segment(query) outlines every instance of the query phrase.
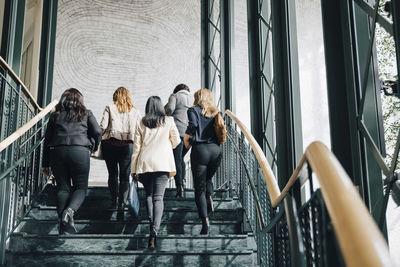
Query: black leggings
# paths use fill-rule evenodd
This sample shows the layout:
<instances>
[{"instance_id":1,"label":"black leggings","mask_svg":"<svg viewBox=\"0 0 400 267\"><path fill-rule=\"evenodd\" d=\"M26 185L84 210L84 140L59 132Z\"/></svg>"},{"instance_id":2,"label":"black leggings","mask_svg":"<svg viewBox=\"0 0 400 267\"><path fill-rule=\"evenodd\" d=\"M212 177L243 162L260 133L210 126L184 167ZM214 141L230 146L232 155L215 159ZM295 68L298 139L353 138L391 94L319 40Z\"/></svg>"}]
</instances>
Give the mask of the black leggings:
<instances>
[{"instance_id":1,"label":"black leggings","mask_svg":"<svg viewBox=\"0 0 400 267\"><path fill-rule=\"evenodd\" d=\"M88 185L88 181L90 165L90 152L87 147L79 146L57 146L59 147L50 148L50 163L51 169L55 177L58 191L57 194L57 212L59 217L61 217L62 213L66 208L70 208L75 211L77 211L83 202L85 198Z\"/></svg>"},{"instance_id":2,"label":"black leggings","mask_svg":"<svg viewBox=\"0 0 400 267\"><path fill-rule=\"evenodd\" d=\"M124 203L126 203L129 190L129 180L131 168L131 160L133 148L133 145L131 144L124 146L115 146L103 141L102 144L102 149L103 157L106 163L109 175L108 178L108 184L110 191L111 196L114 202L119 197L119 207ZM118 181L118 176L119 178L119 184Z\"/></svg>"},{"instance_id":3,"label":"black leggings","mask_svg":"<svg viewBox=\"0 0 400 267\"><path fill-rule=\"evenodd\" d=\"M220 146L214 143L207 144L205 143L196 144L192 147L191 158L191 166L193 177L195 193L195 200L199 215L200 218L208 216L207 212L207 208L206 195L212 195L213 191L213 187L212 178L219 166L221 162L222 154L222 150Z\"/></svg>"}]
</instances>

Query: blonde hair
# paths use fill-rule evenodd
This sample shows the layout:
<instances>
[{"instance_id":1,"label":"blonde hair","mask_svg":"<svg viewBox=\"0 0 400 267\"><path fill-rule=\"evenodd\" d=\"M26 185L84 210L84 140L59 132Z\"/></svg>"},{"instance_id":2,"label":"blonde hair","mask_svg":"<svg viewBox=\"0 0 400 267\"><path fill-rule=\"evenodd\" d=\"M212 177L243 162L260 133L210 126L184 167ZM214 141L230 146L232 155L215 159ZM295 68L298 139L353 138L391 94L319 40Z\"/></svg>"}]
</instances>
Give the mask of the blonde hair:
<instances>
[{"instance_id":1,"label":"blonde hair","mask_svg":"<svg viewBox=\"0 0 400 267\"><path fill-rule=\"evenodd\" d=\"M120 113L126 113L131 111L133 107L134 108L135 108L132 102L132 98L130 92L124 87L120 87L114 92L113 97L114 104L118 107L117 108Z\"/></svg>"},{"instance_id":2,"label":"blonde hair","mask_svg":"<svg viewBox=\"0 0 400 267\"><path fill-rule=\"evenodd\" d=\"M202 115L208 118L211 118L215 116L219 111L217 107L215 106L212 94L210 90L205 88L199 90L194 93L194 106L199 105L202 109Z\"/></svg>"}]
</instances>

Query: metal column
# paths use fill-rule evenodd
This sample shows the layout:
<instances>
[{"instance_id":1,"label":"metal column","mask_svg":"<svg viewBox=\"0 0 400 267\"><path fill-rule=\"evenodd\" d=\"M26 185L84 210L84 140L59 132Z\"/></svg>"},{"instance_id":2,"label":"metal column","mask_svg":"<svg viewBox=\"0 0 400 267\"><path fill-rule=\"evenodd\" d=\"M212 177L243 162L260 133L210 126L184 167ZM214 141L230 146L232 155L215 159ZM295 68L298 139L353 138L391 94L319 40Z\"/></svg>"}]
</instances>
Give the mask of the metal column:
<instances>
[{"instance_id":1,"label":"metal column","mask_svg":"<svg viewBox=\"0 0 400 267\"><path fill-rule=\"evenodd\" d=\"M233 84L233 53L234 31L234 1L228 0L222 0L220 5L221 9L221 72L221 106L223 110L228 109L235 113L235 92Z\"/></svg>"},{"instance_id":2,"label":"metal column","mask_svg":"<svg viewBox=\"0 0 400 267\"><path fill-rule=\"evenodd\" d=\"M295 6L294 0L272 0L271 4L273 32L273 42L275 94L277 157L278 173L278 181L281 188L286 185L300 158L303 153L302 140L301 111L299 71L297 53L297 36Z\"/></svg>"},{"instance_id":3,"label":"metal column","mask_svg":"<svg viewBox=\"0 0 400 267\"><path fill-rule=\"evenodd\" d=\"M58 4L58 0L43 0L43 9L41 39L40 55L39 64L39 72L38 97L38 104L43 107L50 103L52 96L53 73L54 65L55 42L56 36L57 12Z\"/></svg>"}]
</instances>

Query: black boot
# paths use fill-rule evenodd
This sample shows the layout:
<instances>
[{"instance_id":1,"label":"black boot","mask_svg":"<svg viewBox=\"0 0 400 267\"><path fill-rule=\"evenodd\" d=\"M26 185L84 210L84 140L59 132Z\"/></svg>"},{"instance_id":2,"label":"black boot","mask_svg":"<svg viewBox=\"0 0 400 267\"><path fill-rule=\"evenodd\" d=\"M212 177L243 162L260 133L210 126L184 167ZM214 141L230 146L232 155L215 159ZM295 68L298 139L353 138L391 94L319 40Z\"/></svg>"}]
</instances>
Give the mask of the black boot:
<instances>
[{"instance_id":1,"label":"black boot","mask_svg":"<svg viewBox=\"0 0 400 267\"><path fill-rule=\"evenodd\" d=\"M124 220L124 203L120 202L122 203L118 203L117 216L117 220L121 221Z\"/></svg>"},{"instance_id":2,"label":"black boot","mask_svg":"<svg viewBox=\"0 0 400 267\"><path fill-rule=\"evenodd\" d=\"M152 229L151 229L149 238L148 247L148 248L152 250L156 248L157 234L157 233L154 228Z\"/></svg>"},{"instance_id":3,"label":"black boot","mask_svg":"<svg viewBox=\"0 0 400 267\"><path fill-rule=\"evenodd\" d=\"M77 231L74 224L74 217L73 219L74 214L74 210L68 207L68 208L63 211L61 219L61 223L64 225L64 229L66 234L75 234Z\"/></svg>"},{"instance_id":4,"label":"black boot","mask_svg":"<svg viewBox=\"0 0 400 267\"><path fill-rule=\"evenodd\" d=\"M206 197L207 207L207 213L210 214L210 213L214 212L213 200L211 195L207 195Z\"/></svg>"},{"instance_id":5,"label":"black boot","mask_svg":"<svg viewBox=\"0 0 400 267\"><path fill-rule=\"evenodd\" d=\"M177 191L176 198L182 198L183 191L183 187L181 186L177 186L177 189L176 187Z\"/></svg>"},{"instance_id":6,"label":"black boot","mask_svg":"<svg viewBox=\"0 0 400 267\"><path fill-rule=\"evenodd\" d=\"M58 221L58 229L59 235L61 235L65 234L65 227L63 223L62 222L61 217Z\"/></svg>"},{"instance_id":7,"label":"black boot","mask_svg":"<svg viewBox=\"0 0 400 267\"><path fill-rule=\"evenodd\" d=\"M208 235L209 233L210 226L209 219L208 217L203 217L201 218L202 222L202 228L200 234L201 235Z\"/></svg>"}]
</instances>

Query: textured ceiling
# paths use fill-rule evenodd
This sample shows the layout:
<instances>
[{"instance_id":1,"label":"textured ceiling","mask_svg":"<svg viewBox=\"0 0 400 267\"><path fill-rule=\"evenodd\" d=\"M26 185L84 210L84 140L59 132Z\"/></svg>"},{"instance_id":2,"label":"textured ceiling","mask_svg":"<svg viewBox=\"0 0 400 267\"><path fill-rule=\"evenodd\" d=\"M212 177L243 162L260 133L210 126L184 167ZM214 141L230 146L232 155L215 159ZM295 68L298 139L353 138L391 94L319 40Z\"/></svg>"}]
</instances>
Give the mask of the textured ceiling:
<instances>
[{"instance_id":1,"label":"textured ceiling","mask_svg":"<svg viewBox=\"0 0 400 267\"><path fill-rule=\"evenodd\" d=\"M113 91L120 86L124 86L130 90L133 96L134 103L143 115L146 99L152 95L159 95L165 103L177 83L185 83L194 91L200 88L200 0L170 0L166 1L146 0L87 0L83 1L59 0L53 91L53 98L58 98L65 89L72 87L80 89L84 95L86 106L93 111L96 118L100 121L105 105L111 103ZM105 182L107 178L107 172L103 161L92 160L90 180Z\"/></svg>"},{"instance_id":2,"label":"textured ceiling","mask_svg":"<svg viewBox=\"0 0 400 267\"><path fill-rule=\"evenodd\" d=\"M132 93L135 105L143 112L146 99L151 95L159 95L165 102L177 83L186 83L194 90L200 88L200 0L182 0L154 1L150 0L120 1L113 0L71 1L61 1L59 3L57 31L53 97L58 97L66 88L75 87L81 90L84 94L87 107L93 110L98 120L106 104L110 103L113 91L120 86L126 86Z\"/></svg>"}]
</instances>

